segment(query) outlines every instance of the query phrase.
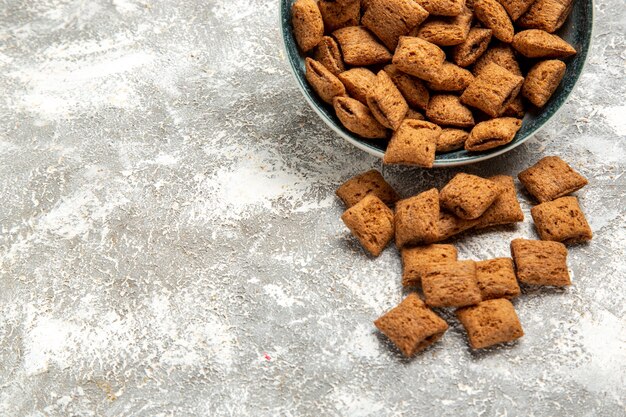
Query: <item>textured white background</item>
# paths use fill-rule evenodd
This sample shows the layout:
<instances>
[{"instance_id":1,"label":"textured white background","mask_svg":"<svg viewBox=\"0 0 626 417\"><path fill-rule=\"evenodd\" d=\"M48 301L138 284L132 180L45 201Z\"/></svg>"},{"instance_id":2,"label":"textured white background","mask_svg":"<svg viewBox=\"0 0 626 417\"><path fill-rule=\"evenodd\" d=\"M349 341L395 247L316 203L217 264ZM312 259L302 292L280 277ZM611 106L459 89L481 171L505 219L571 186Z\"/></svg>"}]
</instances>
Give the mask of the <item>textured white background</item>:
<instances>
[{"instance_id":1,"label":"textured white background","mask_svg":"<svg viewBox=\"0 0 626 417\"><path fill-rule=\"evenodd\" d=\"M343 209L332 193L343 180L380 162L345 144L318 120L298 92L280 47L276 1L250 0L89 1L71 0L0 0L0 416L38 416L293 415L382 416L393 415L622 416L626 399L625 249L626 28L623 0L596 1L596 33L586 72L565 108L540 135L503 157L465 169L482 175L515 174L546 154L560 155L591 180L578 195L596 236L590 244L572 247L569 259L574 285L566 290L527 289L515 304L527 335L519 343L478 353L469 351L462 329L448 311L451 328L439 344L408 362L375 333L371 320L401 300L399 255L390 247L375 261L364 255L338 219ZM462 258L481 259L506 255L513 237L534 237L527 194L520 193L527 220L524 224L461 237L456 242ZM457 170L386 169L385 175L405 196L445 183Z\"/></svg>"}]
</instances>

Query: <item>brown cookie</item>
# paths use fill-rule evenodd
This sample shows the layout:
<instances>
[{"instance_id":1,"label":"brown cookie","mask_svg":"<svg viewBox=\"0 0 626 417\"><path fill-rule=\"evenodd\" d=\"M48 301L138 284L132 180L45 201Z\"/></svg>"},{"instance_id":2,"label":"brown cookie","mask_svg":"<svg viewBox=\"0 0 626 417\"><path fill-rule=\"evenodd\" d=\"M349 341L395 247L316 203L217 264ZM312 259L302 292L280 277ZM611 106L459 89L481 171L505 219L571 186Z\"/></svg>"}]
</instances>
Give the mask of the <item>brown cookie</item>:
<instances>
[{"instance_id":1,"label":"brown cookie","mask_svg":"<svg viewBox=\"0 0 626 417\"><path fill-rule=\"evenodd\" d=\"M517 25L517 19L525 13L528 9L536 0L498 0L500 3L514 22L515 20Z\"/></svg>"},{"instance_id":2,"label":"brown cookie","mask_svg":"<svg viewBox=\"0 0 626 417\"><path fill-rule=\"evenodd\" d=\"M550 33L557 31L564 23L571 11L573 4L573 0L535 0L526 13L516 22L520 27L527 28L540 29Z\"/></svg>"},{"instance_id":3,"label":"brown cookie","mask_svg":"<svg viewBox=\"0 0 626 417\"><path fill-rule=\"evenodd\" d=\"M501 297L500 299L486 300L475 306L468 307L457 310L456 314L459 320L467 331L470 346L474 349L481 349L501 343L513 341L522 337L524 333L514 308L510 301Z\"/></svg>"},{"instance_id":4,"label":"brown cookie","mask_svg":"<svg viewBox=\"0 0 626 417\"><path fill-rule=\"evenodd\" d=\"M393 207L395 203L399 198L395 191L385 180L378 170L373 169L355 176L346 181L336 190L336 194L344 203L348 207L352 207L366 196L371 194L376 196L388 206Z\"/></svg>"},{"instance_id":5,"label":"brown cookie","mask_svg":"<svg viewBox=\"0 0 626 417\"><path fill-rule=\"evenodd\" d=\"M468 70L446 61L438 72L438 73L434 75L432 80L426 84L430 89L436 91L464 91L470 83L475 79L472 73Z\"/></svg>"},{"instance_id":6,"label":"brown cookie","mask_svg":"<svg viewBox=\"0 0 626 417\"><path fill-rule=\"evenodd\" d=\"M296 0L293 4L291 9L293 30L294 36L298 45L302 51L306 52L314 48L322 39L324 32L324 25L320 11L315 0Z\"/></svg>"},{"instance_id":7,"label":"brown cookie","mask_svg":"<svg viewBox=\"0 0 626 417\"><path fill-rule=\"evenodd\" d=\"M502 298L512 299L518 296L521 292L517 280L514 269L514 265L511 258L497 258L488 260L476 262L476 270L477 282L481 292L481 296L483 300Z\"/></svg>"},{"instance_id":8,"label":"brown cookie","mask_svg":"<svg viewBox=\"0 0 626 417\"><path fill-rule=\"evenodd\" d=\"M382 70L377 73L377 79L372 90L367 94L367 103L373 115L382 125L395 130L398 128L404 119L408 110L408 105L402 94L385 71Z\"/></svg>"},{"instance_id":9,"label":"brown cookie","mask_svg":"<svg viewBox=\"0 0 626 417\"><path fill-rule=\"evenodd\" d=\"M503 42L508 43L512 42L514 35L514 30L512 21L504 8L497 0L475 0L473 5L475 14L478 20L486 27L492 30L492 35Z\"/></svg>"},{"instance_id":10,"label":"brown cookie","mask_svg":"<svg viewBox=\"0 0 626 417\"><path fill-rule=\"evenodd\" d=\"M414 37L401 37L397 47L393 56L393 63L399 70L419 78L426 81L436 80L442 67L446 57L444 51L436 45L422 39Z\"/></svg>"},{"instance_id":11,"label":"brown cookie","mask_svg":"<svg viewBox=\"0 0 626 417\"><path fill-rule=\"evenodd\" d=\"M373 88L376 82L376 74L366 68L353 68L339 74L337 76L344 85L349 95L355 99L366 105L367 105L367 95Z\"/></svg>"},{"instance_id":12,"label":"brown cookie","mask_svg":"<svg viewBox=\"0 0 626 417\"><path fill-rule=\"evenodd\" d=\"M496 183L490 180L470 174L458 173L440 192L440 205L462 219L477 219L489 208L499 195L500 188Z\"/></svg>"},{"instance_id":13,"label":"brown cookie","mask_svg":"<svg viewBox=\"0 0 626 417\"><path fill-rule=\"evenodd\" d=\"M541 239L545 240L569 243L576 243L591 240L592 236L592 231L579 205L576 197L572 196L567 196L556 199L552 201L542 203L532 208L531 212L536 228Z\"/></svg>"},{"instance_id":14,"label":"brown cookie","mask_svg":"<svg viewBox=\"0 0 626 417\"><path fill-rule=\"evenodd\" d=\"M426 304L433 307L460 307L478 304L481 300L481 293L477 283L476 274L476 266L474 261L458 261L454 262L431 264L424 266L421 282Z\"/></svg>"},{"instance_id":15,"label":"brown cookie","mask_svg":"<svg viewBox=\"0 0 626 417\"><path fill-rule=\"evenodd\" d=\"M383 158L383 163L388 164L398 164L419 166L427 168L432 167L435 159L435 155L437 139L441 132L441 128L435 124L429 122L412 119L405 119L394 133L388 145Z\"/></svg>"},{"instance_id":16,"label":"brown cookie","mask_svg":"<svg viewBox=\"0 0 626 417\"><path fill-rule=\"evenodd\" d=\"M437 225L439 216L439 198L437 189L435 188L421 193L416 196L401 200L396 203L395 222L395 242L397 247L401 248L408 245L416 245L433 242L437 239L438 233Z\"/></svg>"},{"instance_id":17,"label":"brown cookie","mask_svg":"<svg viewBox=\"0 0 626 417\"><path fill-rule=\"evenodd\" d=\"M504 110L502 114L503 117L510 117L522 119L526 113L526 109L523 101L521 92L511 101L510 101L508 105Z\"/></svg>"},{"instance_id":18,"label":"brown cookie","mask_svg":"<svg viewBox=\"0 0 626 417\"><path fill-rule=\"evenodd\" d=\"M360 19L360 0L320 0L318 4L323 21L326 33L331 33L338 29L351 26L358 26Z\"/></svg>"},{"instance_id":19,"label":"brown cookie","mask_svg":"<svg viewBox=\"0 0 626 417\"><path fill-rule=\"evenodd\" d=\"M333 102L333 106L337 116L346 129L356 134L365 138L376 139L387 137L387 131L385 127L381 125L371 113L368 107L357 100L347 97L336 97Z\"/></svg>"},{"instance_id":20,"label":"brown cookie","mask_svg":"<svg viewBox=\"0 0 626 417\"><path fill-rule=\"evenodd\" d=\"M514 50L508 45L504 44L489 47L487 50L476 62L473 68L473 72L476 77L491 63L494 63L506 69L515 75L522 76L522 73L518 62L515 56Z\"/></svg>"},{"instance_id":21,"label":"brown cookie","mask_svg":"<svg viewBox=\"0 0 626 417\"><path fill-rule=\"evenodd\" d=\"M384 69L402 94L410 107L416 107L422 109L426 109L428 105L430 94L422 81L407 74L401 71L394 64L388 64Z\"/></svg>"},{"instance_id":22,"label":"brown cookie","mask_svg":"<svg viewBox=\"0 0 626 417\"><path fill-rule=\"evenodd\" d=\"M405 287L412 287L420 285L425 265L452 262L457 261L457 250L453 245L447 244L432 244L424 246L408 247L402 248L401 252L402 262L402 285Z\"/></svg>"},{"instance_id":23,"label":"brown cookie","mask_svg":"<svg viewBox=\"0 0 626 417\"><path fill-rule=\"evenodd\" d=\"M346 64L354 66L364 66L387 63L391 60L392 55L384 46L377 42L373 35L369 31L363 27L357 26L351 26L339 29L333 32L333 35L340 45L344 60Z\"/></svg>"},{"instance_id":24,"label":"brown cookie","mask_svg":"<svg viewBox=\"0 0 626 417\"><path fill-rule=\"evenodd\" d=\"M557 156L547 156L538 161L537 163L518 174L518 178L531 195L532 194L539 202L547 202L574 192L582 188L588 183L587 179L570 167L567 163Z\"/></svg>"},{"instance_id":25,"label":"brown cookie","mask_svg":"<svg viewBox=\"0 0 626 417\"><path fill-rule=\"evenodd\" d=\"M461 67L466 67L471 65L476 62L487 49L492 37L492 30L485 28L471 28L465 40L453 48L452 55L454 62Z\"/></svg>"},{"instance_id":26,"label":"brown cookie","mask_svg":"<svg viewBox=\"0 0 626 417\"><path fill-rule=\"evenodd\" d=\"M464 0L417 0L422 6L426 10L432 15L439 16L454 16L458 15L462 13L465 2Z\"/></svg>"},{"instance_id":27,"label":"brown cookie","mask_svg":"<svg viewBox=\"0 0 626 417\"><path fill-rule=\"evenodd\" d=\"M567 257L567 249L563 243L537 240L515 239L511 242L511 252L516 265L517 277L520 282L531 285L566 286L570 285L571 283L566 261Z\"/></svg>"},{"instance_id":28,"label":"brown cookie","mask_svg":"<svg viewBox=\"0 0 626 417\"><path fill-rule=\"evenodd\" d=\"M473 14L468 8L464 7L462 13L453 17L442 17L430 18L417 29L416 36L440 46L451 46L460 44L465 41L469 33Z\"/></svg>"},{"instance_id":29,"label":"brown cookie","mask_svg":"<svg viewBox=\"0 0 626 417\"><path fill-rule=\"evenodd\" d=\"M407 35L415 27L420 24L428 17L428 13L420 4L413 0L369 0L367 9L363 15L361 23L377 36L390 50L394 50L397 45L399 37Z\"/></svg>"},{"instance_id":30,"label":"brown cookie","mask_svg":"<svg viewBox=\"0 0 626 417\"><path fill-rule=\"evenodd\" d=\"M564 76L566 69L565 63L559 60L546 60L535 64L529 71L526 77L521 91L522 95L530 101L534 105L538 107L543 107L547 102L556 90Z\"/></svg>"},{"instance_id":31,"label":"brown cookie","mask_svg":"<svg viewBox=\"0 0 626 417\"><path fill-rule=\"evenodd\" d=\"M425 119L424 115L421 114L421 113L410 108L409 109L405 117L405 119L416 120L424 121Z\"/></svg>"},{"instance_id":32,"label":"brown cookie","mask_svg":"<svg viewBox=\"0 0 626 417\"><path fill-rule=\"evenodd\" d=\"M443 336L448 327L447 323L426 306L416 293L411 293L397 306L379 318L374 322L375 326L392 341L397 348L408 358L423 350L437 341Z\"/></svg>"},{"instance_id":33,"label":"brown cookie","mask_svg":"<svg viewBox=\"0 0 626 417\"><path fill-rule=\"evenodd\" d=\"M345 88L341 81L334 75L323 65L321 63L310 58L306 58L305 63L306 70L305 77L311 86L321 99L328 103L332 104L335 97L345 96L346 94Z\"/></svg>"},{"instance_id":34,"label":"brown cookie","mask_svg":"<svg viewBox=\"0 0 626 417\"><path fill-rule=\"evenodd\" d=\"M340 50L336 42L332 37L324 36L313 52L313 58L322 64L332 73L336 76L345 71L345 66L343 62Z\"/></svg>"},{"instance_id":35,"label":"brown cookie","mask_svg":"<svg viewBox=\"0 0 626 417\"><path fill-rule=\"evenodd\" d=\"M343 213L341 219L359 241L363 248L373 256L378 256L382 251L394 237L394 213L379 198L372 194L369 194L362 199Z\"/></svg>"},{"instance_id":36,"label":"brown cookie","mask_svg":"<svg viewBox=\"0 0 626 417\"><path fill-rule=\"evenodd\" d=\"M477 229L498 225L520 222L524 220L524 215L517 197L514 181L512 177L505 175L499 175L488 178L499 186L499 192L498 196L491 206L481 215L476 226Z\"/></svg>"},{"instance_id":37,"label":"brown cookie","mask_svg":"<svg viewBox=\"0 0 626 417\"><path fill-rule=\"evenodd\" d=\"M474 124L474 120L472 112L461 103L458 96L450 95L436 95L431 97L428 108L426 112L426 117L430 120L442 126L465 127L472 127Z\"/></svg>"},{"instance_id":38,"label":"brown cookie","mask_svg":"<svg viewBox=\"0 0 626 417\"><path fill-rule=\"evenodd\" d=\"M469 133L465 131L460 129L450 128L443 128L441 134L437 140L436 152L449 152L465 148L464 147L464 144L468 137Z\"/></svg>"},{"instance_id":39,"label":"brown cookie","mask_svg":"<svg viewBox=\"0 0 626 417\"><path fill-rule=\"evenodd\" d=\"M478 220L472 220L462 219L448 212L441 211L437 224L438 234L435 241L438 242L444 241L450 238L474 227L478 222Z\"/></svg>"},{"instance_id":40,"label":"brown cookie","mask_svg":"<svg viewBox=\"0 0 626 417\"><path fill-rule=\"evenodd\" d=\"M558 36L542 30L534 29L530 29L516 33L512 42L513 48L528 58L565 58L570 56L576 54L576 50L568 43Z\"/></svg>"},{"instance_id":41,"label":"brown cookie","mask_svg":"<svg viewBox=\"0 0 626 417\"><path fill-rule=\"evenodd\" d=\"M469 151L482 151L499 147L505 145L513 140L522 123L520 119L508 117L502 117L478 123L474 127L471 131L465 144L465 149Z\"/></svg>"},{"instance_id":42,"label":"brown cookie","mask_svg":"<svg viewBox=\"0 0 626 417\"><path fill-rule=\"evenodd\" d=\"M512 100L513 101L518 94L523 84L524 78L516 75L504 68L494 63L489 63L475 78L464 91L460 98L462 103L474 107L495 118L501 115Z\"/></svg>"}]
</instances>

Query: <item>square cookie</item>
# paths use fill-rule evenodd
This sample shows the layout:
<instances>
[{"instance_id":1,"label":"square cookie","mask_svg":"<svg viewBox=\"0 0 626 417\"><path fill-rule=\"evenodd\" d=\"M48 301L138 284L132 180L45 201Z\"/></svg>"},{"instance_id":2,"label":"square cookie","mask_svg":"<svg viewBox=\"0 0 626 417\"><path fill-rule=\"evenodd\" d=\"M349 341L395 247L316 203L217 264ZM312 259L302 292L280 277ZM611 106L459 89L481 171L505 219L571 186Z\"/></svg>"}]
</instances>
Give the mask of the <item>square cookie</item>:
<instances>
[{"instance_id":1,"label":"square cookie","mask_svg":"<svg viewBox=\"0 0 626 417\"><path fill-rule=\"evenodd\" d=\"M348 207L352 207L367 195L372 194L376 196L391 208L399 198L395 191L385 180L378 170L373 169L355 176L346 181L337 189L336 194L345 204Z\"/></svg>"},{"instance_id":2,"label":"square cookie","mask_svg":"<svg viewBox=\"0 0 626 417\"><path fill-rule=\"evenodd\" d=\"M467 332L470 345L473 349L479 349L488 347L497 344L512 341L521 338L524 334L522 327L513 306L509 300L500 298L502 299L486 300L475 306L468 307L457 310L456 314Z\"/></svg>"},{"instance_id":3,"label":"square cookie","mask_svg":"<svg viewBox=\"0 0 626 417\"><path fill-rule=\"evenodd\" d=\"M356 204L344 212L341 218L346 225L361 244L371 255L378 256L387 245L393 238L394 232L393 213L377 196L369 194Z\"/></svg>"},{"instance_id":4,"label":"square cookie","mask_svg":"<svg viewBox=\"0 0 626 417\"><path fill-rule=\"evenodd\" d=\"M552 201L539 204L531 209L531 213L536 227L541 239L560 242L573 243L590 240L592 237L592 232L588 223L579 205L576 197L570 196L566 197L562 197Z\"/></svg>"},{"instance_id":5,"label":"square cookie","mask_svg":"<svg viewBox=\"0 0 626 417\"><path fill-rule=\"evenodd\" d=\"M570 278L567 266L567 249L562 243L556 242L536 240L514 239L511 243L511 251L515 264L519 281L531 285L566 286L571 284Z\"/></svg>"},{"instance_id":6,"label":"square cookie","mask_svg":"<svg viewBox=\"0 0 626 417\"><path fill-rule=\"evenodd\" d=\"M426 246L406 247L401 250L402 264L402 284L405 288L420 285L424 267L429 264L434 264L452 262L457 261L457 250L453 245L447 244L431 244Z\"/></svg>"},{"instance_id":7,"label":"square cookie","mask_svg":"<svg viewBox=\"0 0 626 417\"><path fill-rule=\"evenodd\" d=\"M510 299L516 297L520 294L520 288L518 284L514 269L514 265L511 258L498 258L476 262L476 272L478 285L480 289L482 298L484 300L502 298Z\"/></svg>"},{"instance_id":8,"label":"square cookie","mask_svg":"<svg viewBox=\"0 0 626 417\"><path fill-rule=\"evenodd\" d=\"M383 163L388 164L396 164L411 165L429 168L433 166L438 138L443 130L437 125L430 122L412 119L405 119L394 133L388 145L383 158Z\"/></svg>"},{"instance_id":9,"label":"square cookie","mask_svg":"<svg viewBox=\"0 0 626 417\"><path fill-rule=\"evenodd\" d=\"M407 245L416 245L433 242L437 239L438 233L437 223L439 218L439 196L437 188L433 188L418 195L407 199L401 200L396 203L395 221L396 239L396 247L401 248Z\"/></svg>"},{"instance_id":10,"label":"square cookie","mask_svg":"<svg viewBox=\"0 0 626 417\"><path fill-rule=\"evenodd\" d=\"M499 190L499 186L493 181L470 174L459 173L441 190L440 201L441 205L459 217L465 219L476 219L482 215L498 196Z\"/></svg>"},{"instance_id":11,"label":"square cookie","mask_svg":"<svg viewBox=\"0 0 626 417\"><path fill-rule=\"evenodd\" d=\"M481 293L476 280L476 267L474 261L457 261L453 262L436 264L429 264L424 267L421 281L426 303L430 306L437 307L459 307L477 304L481 301Z\"/></svg>"},{"instance_id":12,"label":"square cookie","mask_svg":"<svg viewBox=\"0 0 626 417\"><path fill-rule=\"evenodd\" d=\"M410 357L426 348L440 339L448 328L447 323L435 313L426 306L416 293L411 293L397 306L386 313L374 322L375 326L393 342L396 347L407 357Z\"/></svg>"},{"instance_id":13,"label":"square cookie","mask_svg":"<svg viewBox=\"0 0 626 417\"><path fill-rule=\"evenodd\" d=\"M448 212L441 211L438 222L438 233L437 242L443 241L472 228L477 225L479 220L477 219L472 220L462 219Z\"/></svg>"},{"instance_id":14,"label":"square cookie","mask_svg":"<svg viewBox=\"0 0 626 417\"><path fill-rule=\"evenodd\" d=\"M439 77L439 73L444 63L446 56L444 51L436 45L420 38L414 37L402 36L400 40L393 56L392 62L399 70L426 81L436 81Z\"/></svg>"},{"instance_id":15,"label":"square cookie","mask_svg":"<svg viewBox=\"0 0 626 417\"><path fill-rule=\"evenodd\" d=\"M370 0L361 20L362 24L375 34L390 50L396 49L399 37L406 35L415 27L423 22L428 17L428 13L418 2L411 0Z\"/></svg>"},{"instance_id":16,"label":"square cookie","mask_svg":"<svg viewBox=\"0 0 626 417\"><path fill-rule=\"evenodd\" d=\"M499 117L510 103L518 94L523 84L524 78L515 74L495 63L488 63L481 71L465 90L461 96L461 102L480 110L492 117Z\"/></svg>"},{"instance_id":17,"label":"square cookie","mask_svg":"<svg viewBox=\"0 0 626 417\"><path fill-rule=\"evenodd\" d=\"M524 221L524 215L517 197L513 177L505 175L499 175L488 178L499 185L500 191L497 198L493 203L483 214L478 220L476 227L478 229L496 225L509 224Z\"/></svg>"},{"instance_id":18,"label":"square cookie","mask_svg":"<svg viewBox=\"0 0 626 417\"><path fill-rule=\"evenodd\" d=\"M541 159L534 165L519 173L518 177L520 181L528 191L532 195L540 202L547 202L574 192L582 188L588 183L587 179L570 167L567 163L557 156L549 156Z\"/></svg>"}]
</instances>

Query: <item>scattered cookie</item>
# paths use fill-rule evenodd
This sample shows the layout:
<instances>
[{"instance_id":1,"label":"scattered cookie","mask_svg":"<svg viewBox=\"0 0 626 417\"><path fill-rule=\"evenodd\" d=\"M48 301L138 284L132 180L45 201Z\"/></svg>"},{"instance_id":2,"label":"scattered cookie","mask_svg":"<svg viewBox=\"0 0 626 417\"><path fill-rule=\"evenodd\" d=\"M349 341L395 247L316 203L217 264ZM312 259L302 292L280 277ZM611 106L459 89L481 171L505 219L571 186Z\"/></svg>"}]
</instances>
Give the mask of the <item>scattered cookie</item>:
<instances>
[{"instance_id":1,"label":"scattered cookie","mask_svg":"<svg viewBox=\"0 0 626 417\"><path fill-rule=\"evenodd\" d=\"M367 94L367 103L373 115L383 125L396 131L404 119L409 107L403 96L389 76L383 69L377 75L377 79L372 90Z\"/></svg>"},{"instance_id":2,"label":"scattered cookie","mask_svg":"<svg viewBox=\"0 0 626 417\"><path fill-rule=\"evenodd\" d=\"M430 95L428 90L422 81L407 74L401 71L394 64L388 64L384 69L402 94L410 107L415 107L426 110L428 104Z\"/></svg>"},{"instance_id":3,"label":"scattered cookie","mask_svg":"<svg viewBox=\"0 0 626 417\"><path fill-rule=\"evenodd\" d=\"M537 163L518 174L518 178L531 195L532 195L540 202L547 202L572 193L587 185L588 181L560 158L556 156L549 156L541 159Z\"/></svg>"},{"instance_id":4,"label":"scattered cookie","mask_svg":"<svg viewBox=\"0 0 626 417\"><path fill-rule=\"evenodd\" d=\"M521 91L523 96L529 100L532 104L538 107L543 107L547 102L556 90L562 79L565 73L566 67L565 63L559 60L546 60L535 64L529 71L524 81L523 86Z\"/></svg>"},{"instance_id":5,"label":"scattered cookie","mask_svg":"<svg viewBox=\"0 0 626 417\"><path fill-rule=\"evenodd\" d=\"M465 148L464 147L464 144L468 137L469 133L465 131L460 129L450 128L443 128L440 135L437 140L436 152L449 152Z\"/></svg>"},{"instance_id":6,"label":"scattered cookie","mask_svg":"<svg viewBox=\"0 0 626 417\"><path fill-rule=\"evenodd\" d=\"M440 339L448 328L447 323L424 304L417 294L411 293L397 306L379 318L374 322L375 326L392 341L397 348L408 358L425 349Z\"/></svg>"},{"instance_id":7,"label":"scattered cookie","mask_svg":"<svg viewBox=\"0 0 626 417\"><path fill-rule=\"evenodd\" d=\"M345 224L359 241L363 248L373 256L378 256L382 251L394 237L394 213L379 198L370 193L357 203L344 212L341 218Z\"/></svg>"},{"instance_id":8,"label":"scattered cookie","mask_svg":"<svg viewBox=\"0 0 626 417\"><path fill-rule=\"evenodd\" d=\"M437 224L438 232L436 242L441 242L470 229L477 225L479 220L476 219L472 220L462 219L448 212L441 211Z\"/></svg>"},{"instance_id":9,"label":"scattered cookie","mask_svg":"<svg viewBox=\"0 0 626 417\"><path fill-rule=\"evenodd\" d=\"M491 40L493 30L485 28L474 28L471 28L465 40L454 47L452 53L453 60L459 67L467 67L475 63L487 49Z\"/></svg>"},{"instance_id":10,"label":"scattered cookie","mask_svg":"<svg viewBox=\"0 0 626 417\"><path fill-rule=\"evenodd\" d=\"M325 66L329 71L335 75L338 75L346 70L343 62L340 50L336 42L332 37L324 36L313 52L313 58Z\"/></svg>"},{"instance_id":11,"label":"scattered cookie","mask_svg":"<svg viewBox=\"0 0 626 417\"><path fill-rule=\"evenodd\" d=\"M357 100L347 97L336 97L333 102L333 107L338 118L346 129L365 138L374 139L381 139L387 137L387 129L377 121L368 107Z\"/></svg>"},{"instance_id":12,"label":"scattered cookie","mask_svg":"<svg viewBox=\"0 0 626 417\"><path fill-rule=\"evenodd\" d=\"M399 164L420 166L428 168L432 167L435 158L436 146L438 138L441 133L441 129L438 125L425 121L410 119L405 119L394 133L388 145L383 158L383 163L388 164Z\"/></svg>"},{"instance_id":13,"label":"scattered cookie","mask_svg":"<svg viewBox=\"0 0 626 417\"><path fill-rule=\"evenodd\" d=\"M371 194L376 196L388 206L393 207L395 203L399 198L397 193L385 180L378 170L373 169L353 177L346 181L336 190L336 194L344 203L348 207L352 207L366 196Z\"/></svg>"},{"instance_id":14,"label":"scattered cookie","mask_svg":"<svg viewBox=\"0 0 626 417\"><path fill-rule=\"evenodd\" d=\"M291 9L293 30L296 41L301 50L306 52L317 46L322 39L324 32L324 25L320 11L315 0L296 0L293 4Z\"/></svg>"},{"instance_id":15,"label":"scattered cookie","mask_svg":"<svg viewBox=\"0 0 626 417\"><path fill-rule=\"evenodd\" d=\"M511 242L511 253L515 263L518 278L520 282L531 285L562 286L567 286L571 284L567 264L567 249L562 243L556 242L537 240L515 239Z\"/></svg>"},{"instance_id":16,"label":"scattered cookie","mask_svg":"<svg viewBox=\"0 0 626 417\"><path fill-rule=\"evenodd\" d=\"M474 261L458 261L454 262L431 264L424 266L421 282L426 304L432 307L460 307L478 304L481 300L481 293L477 283L476 274L476 267Z\"/></svg>"},{"instance_id":17,"label":"scattered cookie","mask_svg":"<svg viewBox=\"0 0 626 417\"><path fill-rule=\"evenodd\" d=\"M393 64L400 70L414 76L426 81L435 81L438 77L438 73L443 65L446 57L444 51L436 45L417 37L401 37L392 59Z\"/></svg>"},{"instance_id":18,"label":"scattered cookie","mask_svg":"<svg viewBox=\"0 0 626 417\"><path fill-rule=\"evenodd\" d=\"M499 175L488 178L499 186L499 194L492 204L480 217L476 226L477 229L493 226L520 222L524 220L524 215L517 197L513 177L505 175Z\"/></svg>"},{"instance_id":19,"label":"scattered cookie","mask_svg":"<svg viewBox=\"0 0 626 417\"><path fill-rule=\"evenodd\" d=\"M476 274L478 286L481 292L481 296L483 300L503 298L511 299L517 297L521 292L516 277L513 262L511 258L498 258L476 262Z\"/></svg>"},{"instance_id":20,"label":"scattered cookie","mask_svg":"<svg viewBox=\"0 0 626 417\"><path fill-rule=\"evenodd\" d=\"M562 26L570 12L573 5L573 0L535 0L526 13L516 22L520 27L529 28L540 29L550 33L554 32Z\"/></svg>"},{"instance_id":21,"label":"scattered cookie","mask_svg":"<svg viewBox=\"0 0 626 417\"><path fill-rule=\"evenodd\" d=\"M476 0L473 2L474 12L478 20L486 27L492 30L492 33L494 37L506 43L511 43L514 36L514 29L510 18L503 6L496 0Z\"/></svg>"},{"instance_id":22,"label":"scattered cookie","mask_svg":"<svg viewBox=\"0 0 626 417\"><path fill-rule=\"evenodd\" d=\"M401 252L402 264L402 285L405 287L413 287L421 284L421 277L425 266L429 264L433 264L453 262L457 261L457 250L453 245L447 244L432 244L424 246L408 247L402 248Z\"/></svg>"},{"instance_id":23,"label":"scattered cookie","mask_svg":"<svg viewBox=\"0 0 626 417\"><path fill-rule=\"evenodd\" d=\"M396 203L395 221L395 229L396 233L395 238L396 246L399 248L409 245L418 245L433 242L437 239L438 233L437 225L439 217L439 194L437 189L433 188L416 196L401 200Z\"/></svg>"},{"instance_id":24,"label":"scattered cookie","mask_svg":"<svg viewBox=\"0 0 626 417\"><path fill-rule=\"evenodd\" d=\"M352 26L335 30L332 34L339 44L346 64L354 66L363 66L388 63L392 59L392 55L384 46L377 42L373 35L363 27L359 26Z\"/></svg>"},{"instance_id":25,"label":"scattered cookie","mask_svg":"<svg viewBox=\"0 0 626 417\"><path fill-rule=\"evenodd\" d=\"M306 79L321 99L328 103L332 104L335 97L345 96L346 93L345 88L341 81L334 75L322 64L310 58L306 58Z\"/></svg>"},{"instance_id":26,"label":"scattered cookie","mask_svg":"<svg viewBox=\"0 0 626 417\"><path fill-rule=\"evenodd\" d=\"M347 92L351 97L366 105L367 105L367 95L373 88L376 82L376 74L366 68L362 68L353 68L341 73L337 76L344 85Z\"/></svg>"},{"instance_id":27,"label":"scattered cookie","mask_svg":"<svg viewBox=\"0 0 626 417\"><path fill-rule=\"evenodd\" d=\"M522 337L524 333L514 308L510 301L501 297L500 299L489 300L483 301L475 306L468 307L457 310L456 314L459 320L467 331L470 346L474 349L479 349L489 347L501 343L513 341Z\"/></svg>"},{"instance_id":28,"label":"scattered cookie","mask_svg":"<svg viewBox=\"0 0 626 417\"><path fill-rule=\"evenodd\" d=\"M495 118L500 116L509 104L518 94L523 84L524 78L516 75L504 68L494 63L489 63L469 85L465 90L461 96L461 102L467 105L474 107Z\"/></svg>"},{"instance_id":29,"label":"scattered cookie","mask_svg":"<svg viewBox=\"0 0 626 417\"><path fill-rule=\"evenodd\" d=\"M569 243L576 243L591 240L592 236L592 231L579 205L576 197L572 196L567 196L556 199L552 201L542 203L532 208L531 213L537 230L541 239L545 240Z\"/></svg>"},{"instance_id":30,"label":"scattered cookie","mask_svg":"<svg viewBox=\"0 0 626 417\"><path fill-rule=\"evenodd\" d=\"M440 205L462 219L477 219L488 209L498 196L500 189L498 185L493 181L470 174L458 173L454 177L441 191L440 196Z\"/></svg>"},{"instance_id":31,"label":"scattered cookie","mask_svg":"<svg viewBox=\"0 0 626 417\"><path fill-rule=\"evenodd\" d=\"M482 151L498 147L503 146L512 141L521 126L522 122L520 119L508 117L502 117L478 123L471 131L465 144L465 149L469 151Z\"/></svg>"},{"instance_id":32,"label":"scattered cookie","mask_svg":"<svg viewBox=\"0 0 626 417\"><path fill-rule=\"evenodd\" d=\"M527 58L566 58L572 55L576 54L576 50L569 44L557 35L551 34L545 31L536 29L530 29L516 33L511 46Z\"/></svg>"},{"instance_id":33,"label":"scattered cookie","mask_svg":"<svg viewBox=\"0 0 626 417\"><path fill-rule=\"evenodd\" d=\"M408 35L412 29L423 22L428 16L428 12L417 2L413 0L369 0L367 8L362 18L362 24L378 37L390 50L395 50L400 36Z\"/></svg>"}]
</instances>

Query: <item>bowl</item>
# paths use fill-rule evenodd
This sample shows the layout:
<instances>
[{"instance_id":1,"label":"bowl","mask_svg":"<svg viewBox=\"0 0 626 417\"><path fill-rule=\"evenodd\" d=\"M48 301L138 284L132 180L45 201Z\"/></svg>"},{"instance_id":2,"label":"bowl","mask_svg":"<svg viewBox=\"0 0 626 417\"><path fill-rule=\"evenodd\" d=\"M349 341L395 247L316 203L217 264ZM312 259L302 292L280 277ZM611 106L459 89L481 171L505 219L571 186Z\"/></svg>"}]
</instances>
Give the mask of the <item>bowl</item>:
<instances>
[{"instance_id":1,"label":"bowl","mask_svg":"<svg viewBox=\"0 0 626 417\"><path fill-rule=\"evenodd\" d=\"M588 53L592 35L593 13L593 0L574 1L570 15L565 23L556 33L568 42L577 50L577 54L566 60L567 68L561 83L546 105L540 110L532 110L526 113L521 128L514 139L505 146L482 152L469 152L462 150L437 155L433 166L442 167L464 165L489 159L507 152L523 143L540 130L560 110L575 86L582 72ZM304 56L299 49L294 38L291 23L291 6L295 0L280 0L280 16L281 33L285 51L292 72L302 93L311 107L325 123L341 137L358 148L378 157L383 158L387 140L368 140L354 134L344 127L336 116L332 107L321 100L305 80L305 69Z\"/></svg>"}]
</instances>

